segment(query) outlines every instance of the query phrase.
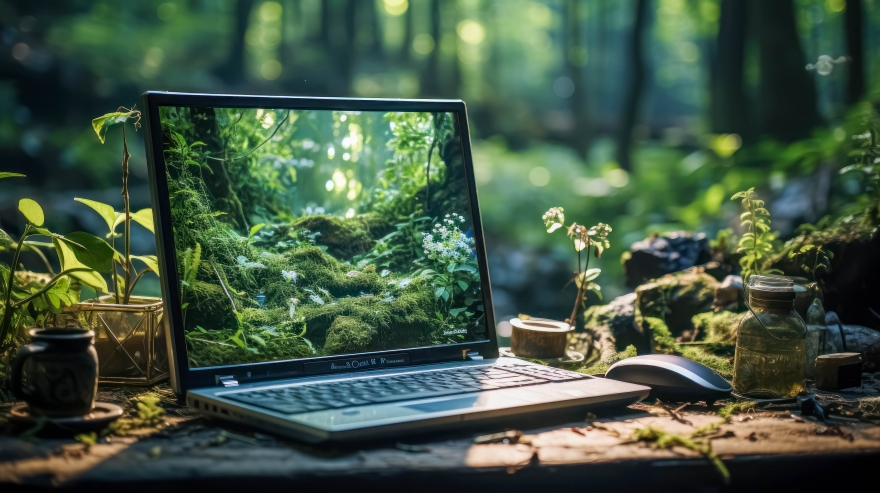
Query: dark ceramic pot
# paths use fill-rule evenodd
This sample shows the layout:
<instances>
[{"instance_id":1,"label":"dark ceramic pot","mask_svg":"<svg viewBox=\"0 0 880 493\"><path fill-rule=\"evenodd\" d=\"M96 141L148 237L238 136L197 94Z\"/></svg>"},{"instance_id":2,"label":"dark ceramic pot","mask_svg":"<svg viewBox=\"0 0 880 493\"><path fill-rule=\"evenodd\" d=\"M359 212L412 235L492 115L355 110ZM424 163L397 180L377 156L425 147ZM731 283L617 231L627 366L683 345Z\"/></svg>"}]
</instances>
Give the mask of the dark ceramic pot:
<instances>
[{"instance_id":1,"label":"dark ceramic pot","mask_svg":"<svg viewBox=\"0 0 880 493\"><path fill-rule=\"evenodd\" d=\"M34 329L30 331L31 343L20 348L12 365L11 380L13 394L27 403L32 412L49 417L69 417L84 416L93 410L97 388L97 373L98 363L97 354L94 348L94 332L78 329L68 328L66 329Z\"/></svg>"}]
</instances>

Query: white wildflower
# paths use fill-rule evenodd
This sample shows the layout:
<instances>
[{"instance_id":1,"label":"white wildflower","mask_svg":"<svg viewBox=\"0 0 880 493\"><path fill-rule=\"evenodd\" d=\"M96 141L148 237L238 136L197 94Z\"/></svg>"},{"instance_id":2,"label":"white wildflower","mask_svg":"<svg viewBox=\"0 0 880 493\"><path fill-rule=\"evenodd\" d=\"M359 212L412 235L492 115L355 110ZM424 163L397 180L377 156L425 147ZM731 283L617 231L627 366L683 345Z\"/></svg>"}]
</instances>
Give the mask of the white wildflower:
<instances>
[{"instance_id":1,"label":"white wildflower","mask_svg":"<svg viewBox=\"0 0 880 493\"><path fill-rule=\"evenodd\" d=\"M402 289L407 287L412 281L412 279L410 278L405 278L399 282L398 287Z\"/></svg>"},{"instance_id":2,"label":"white wildflower","mask_svg":"<svg viewBox=\"0 0 880 493\"><path fill-rule=\"evenodd\" d=\"M319 305L324 305L325 303L323 299L316 295L310 295L310 300L315 303Z\"/></svg>"},{"instance_id":3,"label":"white wildflower","mask_svg":"<svg viewBox=\"0 0 880 493\"><path fill-rule=\"evenodd\" d=\"M286 280L293 282L295 284L297 279L298 273L293 270L288 271L286 270L282 270L282 277Z\"/></svg>"}]
</instances>

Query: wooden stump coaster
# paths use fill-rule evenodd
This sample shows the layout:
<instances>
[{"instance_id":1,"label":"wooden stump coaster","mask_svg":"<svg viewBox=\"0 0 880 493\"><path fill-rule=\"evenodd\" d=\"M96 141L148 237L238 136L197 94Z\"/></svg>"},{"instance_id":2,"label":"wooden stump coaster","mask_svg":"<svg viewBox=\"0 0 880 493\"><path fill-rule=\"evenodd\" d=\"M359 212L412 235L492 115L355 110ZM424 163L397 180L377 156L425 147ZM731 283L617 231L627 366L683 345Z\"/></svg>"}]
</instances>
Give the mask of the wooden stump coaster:
<instances>
[{"instance_id":1,"label":"wooden stump coaster","mask_svg":"<svg viewBox=\"0 0 880 493\"><path fill-rule=\"evenodd\" d=\"M536 358L561 358L566 355L567 335L572 329L570 325L564 322L545 319L535 319L523 320L515 318L510 321L513 328L511 335L511 351L519 357Z\"/></svg>"}]
</instances>

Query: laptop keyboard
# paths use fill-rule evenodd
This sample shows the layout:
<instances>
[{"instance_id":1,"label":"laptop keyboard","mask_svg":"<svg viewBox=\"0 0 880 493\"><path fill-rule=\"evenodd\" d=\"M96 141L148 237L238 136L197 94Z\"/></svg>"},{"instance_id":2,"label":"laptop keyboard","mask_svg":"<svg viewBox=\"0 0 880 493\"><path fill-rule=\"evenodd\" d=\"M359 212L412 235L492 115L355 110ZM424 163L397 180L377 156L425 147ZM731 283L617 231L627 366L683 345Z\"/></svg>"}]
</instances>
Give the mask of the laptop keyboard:
<instances>
[{"instance_id":1,"label":"laptop keyboard","mask_svg":"<svg viewBox=\"0 0 880 493\"><path fill-rule=\"evenodd\" d=\"M287 414L325 410L467 393L479 391L589 378L585 375L552 367L522 365L501 367L481 366L431 371L300 385L226 394L222 397Z\"/></svg>"}]
</instances>

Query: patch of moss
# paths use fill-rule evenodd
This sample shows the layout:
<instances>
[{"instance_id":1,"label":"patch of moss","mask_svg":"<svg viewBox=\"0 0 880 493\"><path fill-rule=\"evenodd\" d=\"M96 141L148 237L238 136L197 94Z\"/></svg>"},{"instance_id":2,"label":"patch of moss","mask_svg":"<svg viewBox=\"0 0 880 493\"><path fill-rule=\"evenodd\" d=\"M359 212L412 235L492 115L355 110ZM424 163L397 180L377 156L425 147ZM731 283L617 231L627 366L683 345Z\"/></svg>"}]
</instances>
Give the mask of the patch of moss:
<instances>
[{"instance_id":1,"label":"patch of moss","mask_svg":"<svg viewBox=\"0 0 880 493\"><path fill-rule=\"evenodd\" d=\"M221 328L234 329L238 327L238 322L233 312L231 303L219 285L200 281L196 282L187 288L185 302L189 303L186 312L186 329L192 329L199 325L206 329L217 329Z\"/></svg>"},{"instance_id":2,"label":"patch of moss","mask_svg":"<svg viewBox=\"0 0 880 493\"><path fill-rule=\"evenodd\" d=\"M718 416L728 421L733 415L754 411L757 406L757 402L753 401L736 401L728 404L722 407L717 413Z\"/></svg>"},{"instance_id":3,"label":"patch of moss","mask_svg":"<svg viewBox=\"0 0 880 493\"><path fill-rule=\"evenodd\" d=\"M671 354L676 354L709 367L725 378L731 379L733 375L733 370L732 365L729 359L713 354L705 348L694 346L688 346L677 344L666 324L661 319L653 317L646 317L645 322L651 332L654 343L654 350L656 353Z\"/></svg>"},{"instance_id":4,"label":"patch of moss","mask_svg":"<svg viewBox=\"0 0 880 493\"><path fill-rule=\"evenodd\" d=\"M733 378L733 367L730 359L713 354L705 348L694 346L679 346L678 352L681 356L704 365L710 368L729 381Z\"/></svg>"},{"instance_id":5,"label":"patch of moss","mask_svg":"<svg viewBox=\"0 0 880 493\"><path fill-rule=\"evenodd\" d=\"M692 317L700 313L711 311L714 298L714 291L720 284L711 276L699 269L690 269L685 271L668 275L636 288L637 299L635 307L637 324L641 322L644 317L652 317L659 318L665 321L673 335L678 335L687 330L693 330Z\"/></svg>"},{"instance_id":6,"label":"patch of moss","mask_svg":"<svg viewBox=\"0 0 880 493\"><path fill-rule=\"evenodd\" d=\"M708 342L717 343L734 344L736 341L736 337L738 326L744 314L727 311L716 312L708 312L699 314L692 317L692 323L704 340Z\"/></svg>"},{"instance_id":7,"label":"patch of moss","mask_svg":"<svg viewBox=\"0 0 880 493\"><path fill-rule=\"evenodd\" d=\"M376 222L372 217L369 222L360 217L342 219L335 217L323 215L305 216L294 224L295 228L308 230L313 233L321 233L315 240L316 243L327 247L327 253L337 258L344 259L350 259L356 255L368 252L376 244L370 232L371 226L376 227Z\"/></svg>"},{"instance_id":8,"label":"patch of moss","mask_svg":"<svg viewBox=\"0 0 880 493\"><path fill-rule=\"evenodd\" d=\"M637 356L637 351L634 345L630 345L625 350L615 353L610 357L599 361L587 367L576 370L576 372L593 375L606 373L613 364L625 359Z\"/></svg>"},{"instance_id":9,"label":"patch of moss","mask_svg":"<svg viewBox=\"0 0 880 493\"><path fill-rule=\"evenodd\" d=\"M359 319L348 316L338 316L334 320L327 332L326 341L323 350L325 354L349 354L369 351L374 345L374 341L377 331L368 324Z\"/></svg>"}]
</instances>

